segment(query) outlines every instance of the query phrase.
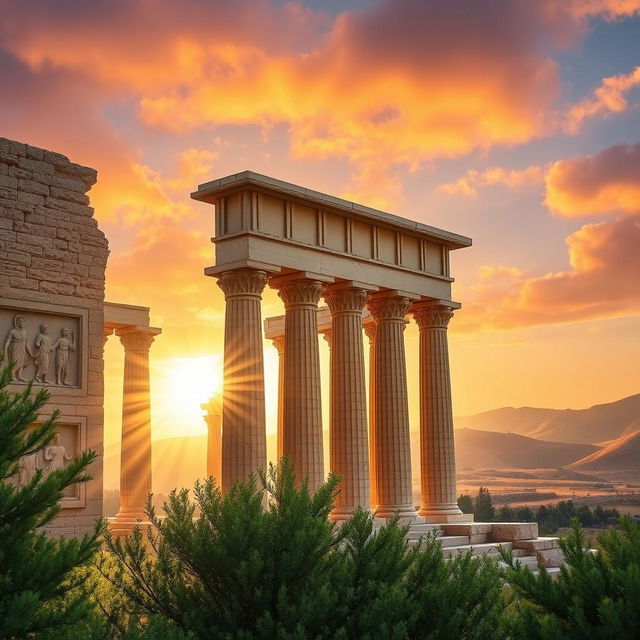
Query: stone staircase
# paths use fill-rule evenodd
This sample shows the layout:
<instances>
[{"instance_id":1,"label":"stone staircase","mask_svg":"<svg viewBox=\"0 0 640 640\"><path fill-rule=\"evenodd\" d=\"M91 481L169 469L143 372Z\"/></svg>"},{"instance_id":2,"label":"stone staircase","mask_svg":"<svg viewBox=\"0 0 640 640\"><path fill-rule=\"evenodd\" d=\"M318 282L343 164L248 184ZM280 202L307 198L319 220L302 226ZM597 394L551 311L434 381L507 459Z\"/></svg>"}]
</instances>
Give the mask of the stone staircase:
<instances>
[{"instance_id":1,"label":"stone staircase","mask_svg":"<svg viewBox=\"0 0 640 640\"><path fill-rule=\"evenodd\" d=\"M540 566L544 566L550 575L557 575L564 558L556 537L538 537L538 523L483 523L479 522L429 523L418 517L410 523L410 528L406 537L410 546L417 545L422 537L430 534L435 535L441 544L445 557L451 558L470 549L475 556L485 555L494 556L499 555L499 547L510 549L520 563L530 567L532 571L537 572Z\"/></svg>"}]
</instances>

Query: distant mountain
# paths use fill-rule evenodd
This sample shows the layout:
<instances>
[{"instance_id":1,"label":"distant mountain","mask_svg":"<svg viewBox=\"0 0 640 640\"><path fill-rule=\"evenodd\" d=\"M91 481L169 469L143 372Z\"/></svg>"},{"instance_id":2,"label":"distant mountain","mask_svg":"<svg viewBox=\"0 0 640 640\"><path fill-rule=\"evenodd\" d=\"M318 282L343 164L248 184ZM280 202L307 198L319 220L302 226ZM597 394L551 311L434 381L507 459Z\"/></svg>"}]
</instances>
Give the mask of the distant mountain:
<instances>
[{"instance_id":1,"label":"distant mountain","mask_svg":"<svg viewBox=\"0 0 640 640\"><path fill-rule=\"evenodd\" d=\"M456 448L456 461L458 471L492 468L496 469L535 469L565 466L597 451L599 447L589 444L544 441L512 433L464 429L458 429L455 434Z\"/></svg>"},{"instance_id":2,"label":"distant mountain","mask_svg":"<svg viewBox=\"0 0 640 640\"><path fill-rule=\"evenodd\" d=\"M571 410L541 409L528 407L518 408L507 407L455 419L455 426L459 429L470 429L519 434L534 438L556 442L568 442L596 444L619 439L640 429L640 393L611 403L598 405L582 410Z\"/></svg>"},{"instance_id":3,"label":"distant mountain","mask_svg":"<svg viewBox=\"0 0 640 640\"><path fill-rule=\"evenodd\" d=\"M626 472L632 472L636 474L640 471L640 430L630 434L612 442L600 450L595 452L572 464L571 468L579 471L614 472L618 474Z\"/></svg>"}]
</instances>

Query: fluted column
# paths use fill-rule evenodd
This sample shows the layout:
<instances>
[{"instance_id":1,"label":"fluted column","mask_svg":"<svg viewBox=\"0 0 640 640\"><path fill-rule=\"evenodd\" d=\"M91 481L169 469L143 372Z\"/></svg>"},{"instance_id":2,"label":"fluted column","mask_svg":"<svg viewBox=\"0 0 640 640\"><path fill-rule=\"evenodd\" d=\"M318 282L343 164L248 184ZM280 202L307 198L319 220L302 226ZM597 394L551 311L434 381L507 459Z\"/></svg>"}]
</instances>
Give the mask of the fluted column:
<instances>
[{"instance_id":1,"label":"fluted column","mask_svg":"<svg viewBox=\"0 0 640 640\"><path fill-rule=\"evenodd\" d=\"M148 495L152 488L149 358L149 349L155 337L162 331L156 328L133 326L127 326L115 331L125 348L124 361L120 488L120 507L115 521L116 529L128 529L138 520L146 520L145 507Z\"/></svg>"},{"instance_id":2,"label":"fluted column","mask_svg":"<svg viewBox=\"0 0 640 640\"><path fill-rule=\"evenodd\" d=\"M371 507L374 513L378 503L377 492L375 453L376 451L375 428L375 353L375 343L376 327L375 322L370 316L367 321L362 324L369 343L369 405L368 409L369 429L369 467L370 489L370 501Z\"/></svg>"},{"instance_id":3,"label":"fluted column","mask_svg":"<svg viewBox=\"0 0 640 640\"><path fill-rule=\"evenodd\" d=\"M279 461L283 455L283 429L284 381L284 335L272 338L273 345L276 347L278 354L278 412L277 435L277 460Z\"/></svg>"},{"instance_id":4,"label":"fluted column","mask_svg":"<svg viewBox=\"0 0 640 640\"><path fill-rule=\"evenodd\" d=\"M278 292L285 305L285 342L283 424L283 454L294 462L298 484L308 477L310 489L315 490L324 480L321 402L317 308L324 284L316 280L295 275L276 279Z\"/></svg>"},{"instance_id":5,"label":"fluted column","mask_svg":"<svg viewBox=\"0 0 640 640\"><path fill-rule=\"evenodd\" d=\"M362 311L367 298L367 291L361 288L339 285L330 285L324 295L332 316L330 372L330 461L331 471L339 475L341 480L331 516L334 520L348 519L358 505L367 511L370 507L368 448L367 443L367 420L364 358L362 338Z\"/></svg>"},{"instance_id":6,"label":"fluted column","mask_svg":"<svg viewBox=\"0 0 640 640\"><path fill-rule=\"evenodd\" d=\"M217 282L224 293L226 302L225 315L224 371L222 422L222 488L226 493L238 482L245 482L251 474L266 466L265 398L261 314L261 295L267 281L266 272L250 269L241 269L222 273Z\"/></svg>"},{"instance_id":7,"label":"fluted column","mask_svg":"<svg viewBox=\"0 0 640 640\"><path fill-rule=\"evenodd\" d=\"M367 305L376 323L375 352L375 452L377 499L376 517L388 518L397 513L405 518L417 516L412 499L410 443L406 367L403 333L405 325L405 318L410 302L408 298L387 291L371 295Z\"/></svg>"},{"instance_id":8,"label":"fluted column","mask_svg":"<svg viewBox=\"0 0 640 640\"><path fill-rule=\"evenodd\" d=\"M454 313L451 307L434 302L423 301L413 305L411 309L419 327L420 339L420 436L421 490L422 500L419 513L433 520L446 520L448 516L461 515L457 504L455 454L447 333L447 326Z\"/></svg>"},{"instance_id":9,"label":"fluted column","mask_svg":"<svg viewBox=\"0 0 640 640\"><path fill-rule=\"evenodd\" d=\"M220 487L222 474L222 411L221 402L218 395L213 395L207 403L201 404L201 409L206 411L204 419L207 425L207 476L216 478L217 487Z\"/></svg>"}]
</instances>

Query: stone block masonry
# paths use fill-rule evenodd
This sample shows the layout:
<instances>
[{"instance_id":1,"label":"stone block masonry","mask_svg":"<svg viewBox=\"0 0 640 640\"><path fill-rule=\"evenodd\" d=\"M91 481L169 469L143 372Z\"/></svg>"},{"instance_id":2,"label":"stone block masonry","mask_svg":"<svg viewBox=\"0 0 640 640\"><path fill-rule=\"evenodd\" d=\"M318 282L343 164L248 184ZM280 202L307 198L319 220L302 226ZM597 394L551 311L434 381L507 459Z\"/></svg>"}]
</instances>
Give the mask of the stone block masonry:
<instances>
[{"instance_id":1,"label":"stone block masonry","mask_svg":"<svg viewBox=\"0 0 640 640\"><path fill-rule=\"evenodd\" d=\"M73 163L65 155L0 137L0 349L24 356L20 371L15 372L11 390L19 391L26 383L19 378L36 380L35 389L44 384L51 392L51 401L45 410L45 415L57 408L61 411L59 444L68 455L90 446L99 456L89 469L93 478L86 486L77 487L63 498L61 513L48 529L53 534L80 535L90 530L94 521L102 515L103 416L103 309L108 243L95 218L87 193L98 178L94 169ZM46 470L48 457L42 452L34 465Z\"/></svg>"}]
</instances>

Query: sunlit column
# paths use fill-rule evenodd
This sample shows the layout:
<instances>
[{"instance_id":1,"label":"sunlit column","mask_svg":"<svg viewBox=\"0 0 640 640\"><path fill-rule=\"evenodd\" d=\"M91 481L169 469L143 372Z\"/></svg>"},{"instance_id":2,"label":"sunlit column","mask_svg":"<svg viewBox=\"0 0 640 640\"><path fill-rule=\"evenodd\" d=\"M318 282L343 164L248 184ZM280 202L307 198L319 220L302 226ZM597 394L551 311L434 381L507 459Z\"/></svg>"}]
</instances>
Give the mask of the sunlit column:
<instances>
[{"instance_id":1,"label":"sunlit column","mask_svg":"<svg viewBox=\"0 0 640 640\"><path fill-rule=\"evenodd\" d=\"M388 518L397 513L403 517L416 517L412 496L410 442L406 366L403 335L406 315L410 302L408 298L389 292L382 292L371 295L367 305L376 323L375 352L375 454L377 497L376 517Z\"/></svg>"},{"instance_id":2,"label":"sunlit column","mask_svg":"<svg viewBox=\"0 0 640 640\"><path fill-rule=\"evenodd\" d=\"M149 360L149 349L155 337L162 331L156 328L136 326L128 326L115 330L125 348L124 361L122 431L120 485L120 508L115 520L116 528L125 528L134 524L136 520L147 520L144 512L148 494L152 488Z\"/></svg>"},{"instance_id":3,"label":"sunlit column","mask_svg":"<svg viewBox=\"0 0 640 640\"><path fill-rule=\"evenodd\" d=\"M290 276L276 278L271 281L285 305L285 344L283 422L283 453L294 462L298 483L308 476L309 487L313 490L324 481L321 400L319 352L317 317L318 303L324 286L322 282L295 274Z\"/></svg>"},{"instance_id":4,"label":"sunlit column","mask_svg":"<svg viewBox=\"0 0 640 640\"><path fill-rule=\"evenodd\" d=\"M420 354L420 449L421 471L421 505L419 513L433 520L446 520L446 516L460 515L461 511L457 505L455 452L447 332L448 323L453 316L453 309L436 301L422 301L412 305L411 310L419 328Z\"/></svg>"},{"instance_id":5,"label":"sunlit column","mask_svg":"<svg viewBox=\"0 0 640 640\"><path fill-rule=\"evenodd\" d=\"M217 281L224 294L226 303L225 312L224 374L222 421L222 490L227 492L238 482L246 481L251 474L266 466L265 398L261 314L261 295L267 281L266 272L250 269L240 269L223 273Z\"/></svg>"},{"instance_id":6,"label":"sunlit column","mask_svg":"<svg viewBox=\"0 0 640 640\"><path fill-rule=\"evenodd\" d=\"M207 425L208 438L207 441L207 477L214 477L218 486L220 486L222 474L222 411L219 395L215 395L210 398L208 402L201 404L201 409L207 411L203 417Z\"/></svg>"},{"instance_id":7,"label":"sunlit column","mask_svg":"<svg viewBox=\"0 0 640 640\"><path fill-rule=\"evenodd\" d=\"M277 435L277 460L279 461L283 455L283 425L284 385L284 335L272 338L273 345L276 347L278 354L278 412Z\"/></svg>"},{"instance_id":8,"label":"sunlit column","mask_svg":"<svg viewBox=\"0 0 640 640\"><path fill-rule=\"evenodd\" d=\"M335 500L331 516L335 520L349 519L358 505L367 511L370 507L368 450L367 443L367 420L364 357L362 338L362 311L367 298L367 291L360 288L341 285L330 285L323 294L332 315L330 373L330 466L332 471L340 476L339 492Z\"/></svg>"},{"instance_id":9,"label":"sunlit column","mask_svg":"<svg viewBox=\"0 0 640 640\"><path fill-rule=\"evenodd\" d=\"M376 450L375 429L375 399L376 395L375 390L375 346L376 324L372 317L369 316L363 324L364 331L369 341L369 405L368 409L369 429L369 466L370 488L370 502L373 512L378 504L377 495L376 470L375 454Z\"/></svg>"}]
</instances>

